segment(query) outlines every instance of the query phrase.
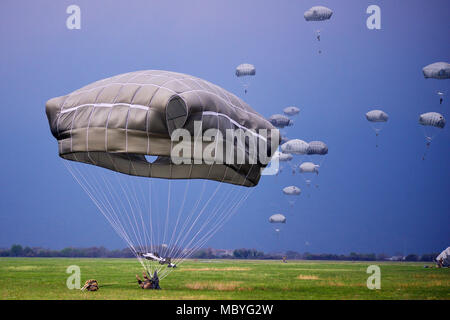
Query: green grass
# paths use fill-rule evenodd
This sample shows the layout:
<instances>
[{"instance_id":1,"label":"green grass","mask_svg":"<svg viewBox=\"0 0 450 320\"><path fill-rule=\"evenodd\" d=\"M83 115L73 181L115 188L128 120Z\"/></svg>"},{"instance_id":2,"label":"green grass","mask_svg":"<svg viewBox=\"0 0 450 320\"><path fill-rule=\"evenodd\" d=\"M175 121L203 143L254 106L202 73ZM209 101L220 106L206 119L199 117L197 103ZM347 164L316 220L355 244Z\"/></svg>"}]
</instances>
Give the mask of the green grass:
<instances>
[{"instance_id":1,"label":"green grass","mask_svg":"<svg viewBox=\"0 0 450 320\"><path fill-rule=\"evenodd\" d=\"M135 259L76 259L54 258L0 258L0 299L277 299L423 299L450 299L450 269L423 268L424 263L349 262L293 261L284 264L279 261L254 261L232 260L186 261L176 269L160 284L163 290L143 290L138 287L134 278L136 273L141 274L142 269ZM69 290L66 286L67 273L66 268L71 265L78 265L81 269L82 285L86 279L96 278L102 286L98 292L82 292L78 290ZM369 290L366 286L367 277L366 268L373 263L381 267L381 290Z\"/></svg>"}]
</instances>

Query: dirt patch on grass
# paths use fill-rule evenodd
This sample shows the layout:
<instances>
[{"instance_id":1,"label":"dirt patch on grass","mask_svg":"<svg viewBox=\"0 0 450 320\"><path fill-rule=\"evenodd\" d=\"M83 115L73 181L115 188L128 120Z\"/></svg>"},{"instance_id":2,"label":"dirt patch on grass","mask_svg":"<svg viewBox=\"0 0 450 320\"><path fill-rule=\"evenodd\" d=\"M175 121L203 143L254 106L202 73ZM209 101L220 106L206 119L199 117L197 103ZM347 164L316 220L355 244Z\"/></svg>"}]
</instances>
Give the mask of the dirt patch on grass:
<instances>
[{"instance_id":1,"label":"dirt patch on grass","mask_svg":"<svg viewBox=\"0 0 450 320\"><path fill-rule=\"evenodd\" d=\"M184 271L247 271L251 270L251 268L245 267L229 267L219 268L209 267L205 267L203 268L184 268L179 270Z\"/></svg>"},{"instance_id":2,"label":"dirt patch on grass","mask_svg":"<svg viewBox=\"0 0 450 320\"><path fill-rule=\"evenodd\" d=\"M233 291L243 289L240 287L241 283L242 282L233 281L229 281L231 282L194 282L186 284L186 287L193 290L207 290L226 291Z\"/></svg>"},{"instance_id":3,"label":"dirt patch on grass","mask_svg":"<svg viewBox=\"0 0 450 320\"><path fill-rule=\"evenodd\" d=\"M314 275L299 275L295 278L297 279L304 280L319 280L319 277Z\"/></svg>"},{"instance_id":4,"label":"dirt patch on grass","mask_svg":"<svg viewBox=\"0 0 450 320\"><path fill-rule=\"evenodd\" d=\"M403 283L399 283L398 282L397 287L404 289L411 288L416 288L423 287L427 288L440 287L447 287L450 285L450 281L442 280L425 280L423 281L418 281Z\"/></svg>"},{"instance_id":5,"label":"dirt patch on grass","mask_svg":"<svg viewBox=\"0 0 450 320\"><path fill-rule=\"evenodd\" d=\"M43 267L35 266L30 266L24 265L26 266L11 266L6 268L7 270L16 271L28 271L41 269Z\"/></svg>"},{"instance_id":6,"label":"dirt patch on grass","mask_svg":"<svg viewBox=\"0 0 450 320\"><path fill-rule=\"evenodd\" d=\"M297 268L295 270L302 271L306 271L325 272L359 272L362 270L356 269L348 269L338 268L334 269L316 268Z\"/></svg>"}]
</instances>

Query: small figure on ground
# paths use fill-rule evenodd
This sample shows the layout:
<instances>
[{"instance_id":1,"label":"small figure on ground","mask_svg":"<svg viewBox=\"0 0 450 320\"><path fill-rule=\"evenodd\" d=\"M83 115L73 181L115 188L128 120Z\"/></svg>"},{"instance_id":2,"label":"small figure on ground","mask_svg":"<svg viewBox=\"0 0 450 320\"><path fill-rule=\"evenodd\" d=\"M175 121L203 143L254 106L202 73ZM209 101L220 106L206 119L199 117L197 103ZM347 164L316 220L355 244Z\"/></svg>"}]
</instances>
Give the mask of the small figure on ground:
<instances>
[{"instance_id":1,"label":"small figure on ground","mask_svg":"<svg viewBox=\"0 0 450 320\"><path fill-rule=\"evenodd\" d=\"M83 291L85 290L90 291L96 291L100 288L99 287L97 280L93 279L91 279L86 281L84 286L80 289Z\"/></svg>"}]
</instances>

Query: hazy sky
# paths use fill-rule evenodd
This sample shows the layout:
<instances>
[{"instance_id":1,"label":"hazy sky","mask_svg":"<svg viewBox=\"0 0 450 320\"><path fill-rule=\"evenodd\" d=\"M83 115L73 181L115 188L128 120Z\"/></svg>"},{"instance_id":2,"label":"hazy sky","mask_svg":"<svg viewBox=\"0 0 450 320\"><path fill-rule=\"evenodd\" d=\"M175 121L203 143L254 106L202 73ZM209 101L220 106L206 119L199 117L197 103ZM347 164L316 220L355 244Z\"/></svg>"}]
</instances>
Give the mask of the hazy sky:
<instances>
[{"instance_id":1,"label":"hazy sky","mask_svg":"<svg viewBox=\"0 0 450 320\"><path fill-rule=\"evenodd\" d=\"M450 62L450 1L260 1L214 1L4 1L0 5L0 40L2 44L0 69L2 105L1 145L0 248L14 243L54 248L101 245L111 248L126 247L66 170L57 154L57 143L50 133L45 112L45 102L50 98L68 93L96 80L126 72L149 69L161 69L191 74L215 83L241 97L266 118L292 104L302 108L294 126L286 130L290 138L325 141L330 148L319 175L320 187L308 196L303 178L285 172L279 177L263 177L244 206L207 245L218 248L253 247L263 251L280 250L344 253L352 252L419 253L439 251L450 245L450 134L447 126L434 141L425 161L421 160L425 147L423 132L417 121L420 113L437 110L450 119L450 80L423 79L422 66L439 61ZM318 47L313 26L304 20L303 12L318 3L334 10L332 18L321 27L321 54L317 53ZM391 117L379 137L380 147L375 148L375 136L364 115L375 106L385 110ZM235 67L244 61L256 65L257 74L246 96L234 74ZM291 213L280 189L293 183L305 190ZM81 9L81 30L69 30L66 26L66 7L76 3ZM366 8L373 3L381 7L381 30L368 30ZM286 213L288 221L278 240L267 221L273 213ZM436 90L445 91L444 105L439 105Z\"/></svg>"}]
</instances>

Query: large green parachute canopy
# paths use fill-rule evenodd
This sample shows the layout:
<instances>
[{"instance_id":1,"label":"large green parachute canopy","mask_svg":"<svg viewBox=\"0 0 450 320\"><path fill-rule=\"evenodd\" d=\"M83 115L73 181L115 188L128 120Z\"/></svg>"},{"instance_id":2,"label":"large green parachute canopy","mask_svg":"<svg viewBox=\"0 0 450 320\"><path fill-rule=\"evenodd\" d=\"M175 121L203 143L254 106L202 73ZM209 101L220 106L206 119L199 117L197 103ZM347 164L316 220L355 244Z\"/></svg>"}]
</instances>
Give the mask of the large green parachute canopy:
<instances>
[{"instance_id":1,"label":"large green parachute canopy","mask_svg":"<svg viewBox=\"0 0 450 320\"><path fill-rule=\"evenodd\" d=\"M280 214L275 214L271 216L270 215L269 222L272 223L286 223L286 217L284 215Z\"/></svg>"},{"instance_id":2,"label":"large green parachute canopy","mask_svg":"<svg viewBox=\"0 0 450 320\"><path fill-rule=\"evenodd\" d=\"M306 21L321 21L330 19L333 13L334 12L330 9L326 7L322 6L314 6L304 12L304 17Z\"/></svg>"},{"instance_id":3,"label":"large green parachute canopy","mask_svg":"<svg viewBox=\"0 0 450 320\"><path fill-rule=\"evenodd\" d=\"M440 113L434 112L429 112L427 113L421 114L419 117L419 124L423 125L424 126L430 126L438 128L444 128L445 126L445 118Z\"/></svg>"},{"instance_id":4,"label":"large green parachute canopy","mask_svg":"<svg viewBox=\"0 0 450 320\"><path fill-rule=\"evenodd\" d=\"M255 186L259 182L261 169L268 163L247 164L237 165L216 161L212 164L198 163L194 152L189 158L192 164L182 164L174 165L170 157L173 144L171 134L177 129L186 129L194 138L194 120L202 123L202 133L209 129L219 129L225 138L227 129L239 129L257 136L257 140L267 139L267 153L272 156L278 146L279 141L275 142L275 148L271 150L270 130L277 130L266 120L241 99L212 83L186 74L157 70L148 70L128 73L97 81L69 94L49 100L46 105L46 111L52 133L58 142L59 154L64 159L87 163L130 175L170 179L206 179L244 186ZM255 70L246 66L237 68L236 74L254 74ZM269 130L266 138L256 133L261 129ZM157 156L156 160L152 162L146 160L146 155ZM248 149L246 145L245 152L248 157Z\"/></svg>"},{"instance_id":5,"label":"large green parachute canopy","mask_svg":"<svg viewBox=\"0 0 450 320\"><path fill-rule=\"evenodd\" d=\"M164 279L173 269L206 243L239 209L249 196L253 188L243 188L257 185L262 171L279 145L279 132L270 123L239 98L214 84L186 74L156 70L150 70L123 74L95 82L69 94L49 100L45 107L51 131L58 142L59 154L68 170L116 232L128 246L148 274L158 273L159 280ZM252 148L250 141L257 144L256 158ZM174 148L189 145L174 154ZM184 131L180 139L174 139L180 131ZM222 153L217 151L223 145Z\"/></svg>"},{"instance_id":6,"label":"large green parachute canopy","mask_svg":"<svg viewBox=\"0 0 450 320\"><path fill-rule=\"evenodd\" d=\"M445 62L437 62L426 66L422 69L424 77L426 78L443 79L449 79L450 77L450 64Z\"/></svg>"}]
</instances>

